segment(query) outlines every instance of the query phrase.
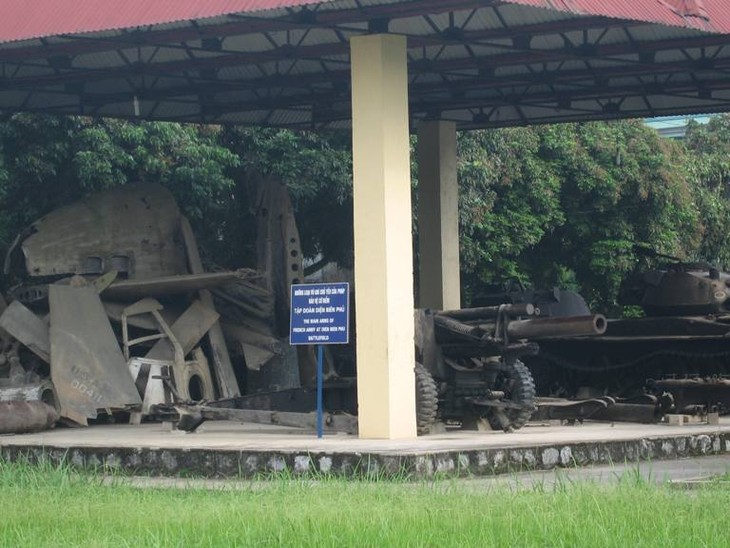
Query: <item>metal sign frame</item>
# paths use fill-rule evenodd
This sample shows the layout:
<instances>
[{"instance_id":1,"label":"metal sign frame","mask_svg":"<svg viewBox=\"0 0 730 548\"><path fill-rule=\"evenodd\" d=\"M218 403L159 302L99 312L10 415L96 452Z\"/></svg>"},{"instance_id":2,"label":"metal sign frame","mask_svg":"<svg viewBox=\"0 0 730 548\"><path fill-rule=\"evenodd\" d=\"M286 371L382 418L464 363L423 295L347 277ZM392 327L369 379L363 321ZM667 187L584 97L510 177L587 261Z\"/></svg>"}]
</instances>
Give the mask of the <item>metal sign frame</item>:
<instances>
[{"instance_id":1,"label":"metal sign frame","mask_svg":"<svg viewBox=\"0 0 730 548\"><path fill-rule=\"evenodd\" d=\"M318 345L349 344L349 282L344 282L297 284L291 285L290 304L290 327L289 340L291 345Z\"/></svg>"}]
</instances>

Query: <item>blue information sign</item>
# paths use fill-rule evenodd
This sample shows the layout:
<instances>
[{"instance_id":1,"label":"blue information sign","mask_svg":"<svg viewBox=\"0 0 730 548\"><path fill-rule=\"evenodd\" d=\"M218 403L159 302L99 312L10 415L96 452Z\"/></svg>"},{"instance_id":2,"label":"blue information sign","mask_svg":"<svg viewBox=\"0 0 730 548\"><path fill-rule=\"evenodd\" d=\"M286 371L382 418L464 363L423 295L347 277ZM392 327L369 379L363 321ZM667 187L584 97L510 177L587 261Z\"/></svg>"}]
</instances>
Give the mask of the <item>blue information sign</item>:
<instances>
[{"instance_id":1,"label":"blue information sign","mask_svg":"<svg viewBox=\"0 0 730 548\"><path fill-rule=\"evenodd\" d=\"M290 345L311 345L344 344L349 343L349 283L345 282L336 283L306 284L291 285L291 302Z\"/></svg>"}]
</instances>

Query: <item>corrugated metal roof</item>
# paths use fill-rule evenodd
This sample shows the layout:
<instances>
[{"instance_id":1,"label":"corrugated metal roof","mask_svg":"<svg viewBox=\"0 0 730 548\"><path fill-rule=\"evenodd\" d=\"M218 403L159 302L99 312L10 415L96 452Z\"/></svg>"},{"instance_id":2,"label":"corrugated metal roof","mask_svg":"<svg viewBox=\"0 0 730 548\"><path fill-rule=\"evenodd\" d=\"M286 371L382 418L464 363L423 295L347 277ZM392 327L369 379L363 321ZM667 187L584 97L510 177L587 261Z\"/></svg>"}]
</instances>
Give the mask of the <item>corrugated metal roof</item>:
<instances>
[{"instance_id":1,"label":"corrugated metal roof","mask_svg":"<svg viewBox=\"0 0 730 548\"><path fill-rule=\"evenodd\" d=\"M203 19L224 15L272 10L283 8L326 3L321 0L45 0L3 0L0 6L0 41L7 42L57 35L89 33L114 29L122 29L184 21Z\"/></svg>"},{"instance_id":2,"label":"corrugated metal roof","mask_svg":"<svg viewBox=\"0 0 730 548\"><path fill-rule=\"evenodd\" d=\"M730 11L727 1L721 0L603 0L509 0L513 3L582 15L599 15L614 18L653 22L667 25L690 27L713 32L730 32Z\"/></svg>"},{"instance_id":3,"label":"corrugated metal roof","mask_svg":"<svg viewBox=\"0 0 730 548\"><path fill-rule=\"evenodd\" d=\"M185 21L201 20L226 15L260 12L312 5L347 4L328 0L135 0L4 0L1 5L0 30L0 43L52 36L98 32L113 29L125 29ZM594 15L688 27L715 32L730 32L730 10L725 0L591 0L508 0L498 3L523 5L584 16ZM409 2L369 0L363 5L404 4ZM443 0L444 6L450 2ZM476 8L481 3L474 2Z\"/></svg>"},{"instance_id":4,"label":"corrugated metal roof","mask_svg":"<svg viewBox=\"0 0 730 548\"><path fill-rule=\"evenodd\" d=\"M391 32L408 37L411 115L414 122L435 117L454 121L464 128L694 112L730 111L730 0L139 0L0 0L0 109L220 123L230 122L315 128L346 126L350 116L349 38L370 32Z\"/></svg>"}]
</instances>

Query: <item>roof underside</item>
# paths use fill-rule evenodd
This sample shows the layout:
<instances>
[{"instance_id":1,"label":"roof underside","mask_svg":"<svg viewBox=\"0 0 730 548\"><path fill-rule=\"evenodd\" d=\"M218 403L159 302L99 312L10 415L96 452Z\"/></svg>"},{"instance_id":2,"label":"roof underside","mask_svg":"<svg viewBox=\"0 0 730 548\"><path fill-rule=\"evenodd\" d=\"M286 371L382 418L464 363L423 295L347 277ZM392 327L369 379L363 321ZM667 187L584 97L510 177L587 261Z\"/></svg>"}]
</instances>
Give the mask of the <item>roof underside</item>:
<instances>
[{"instance_id":1,"label":"roof underside","mask_svg":"<svg viewBox=\"0 0 730 548\"><path fill-rule=\"evenodd\" d=\"M408 37L410 109L413 121L428 119L455 120L461 128L490 127L537 123L730 111L730 17L725 0L429 0L333 0L87 0L5 0L0 25L0 109L212 123L227 123L307 128L349 127L350 110L349 37L374 32L391 32Z\"/></svg>"}]
</instances>

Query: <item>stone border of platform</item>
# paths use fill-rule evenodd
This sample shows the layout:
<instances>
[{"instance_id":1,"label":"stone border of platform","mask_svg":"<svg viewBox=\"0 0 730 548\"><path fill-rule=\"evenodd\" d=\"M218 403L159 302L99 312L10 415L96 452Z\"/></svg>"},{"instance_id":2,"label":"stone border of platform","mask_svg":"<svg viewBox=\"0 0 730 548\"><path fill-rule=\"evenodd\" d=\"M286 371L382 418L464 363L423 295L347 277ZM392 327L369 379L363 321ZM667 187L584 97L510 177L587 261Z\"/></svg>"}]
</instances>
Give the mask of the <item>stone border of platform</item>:
<instances>
[{"instance_id":1,"label":"stone border of platform","mask_svg":"<svg viewBox=\"0 0 730 548\"><path fill-rule=\"evenodd\" d=\"M36 446L7 444L0 446L0 458L7 461L47 462L122 474L218 478L264 478L268 476L333 476L355 478L414 478L486 476L504 473L534 470L548 470L556 468L671 459L711 455L730 454L730 432L720 432L618 441L566 443L525 447L506 447L453 451L427 451L407 454L360 452L293 452L237 450L222 449L72 447Z\"/></svg>"}]
</instances>

